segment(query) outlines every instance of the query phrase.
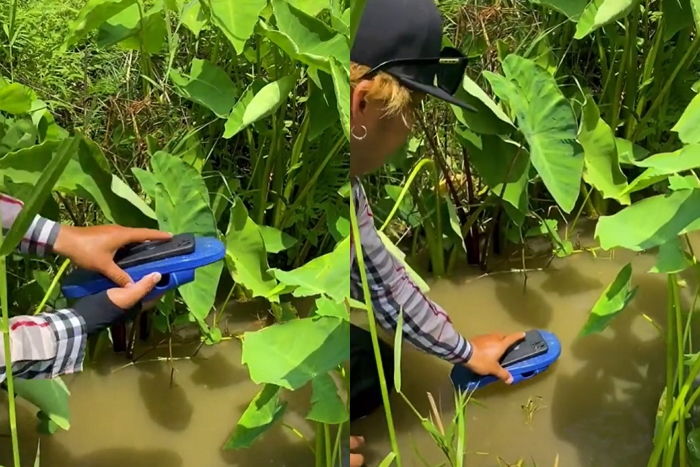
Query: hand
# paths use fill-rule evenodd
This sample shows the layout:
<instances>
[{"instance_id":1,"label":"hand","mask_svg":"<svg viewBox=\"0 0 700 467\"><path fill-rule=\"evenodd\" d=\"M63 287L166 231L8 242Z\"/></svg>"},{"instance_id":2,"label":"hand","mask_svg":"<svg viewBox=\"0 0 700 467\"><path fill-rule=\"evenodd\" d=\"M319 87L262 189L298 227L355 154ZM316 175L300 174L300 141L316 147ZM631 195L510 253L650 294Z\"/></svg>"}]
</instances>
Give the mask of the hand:
<instances>
[{"instance_id":1,"label":"hand","mask_svg":"<svg viewBox=\"0 0 700 467\"><path fill-rule=\"evenodd\" d=\"M76 227L62 224L54 245L55 252L70 259L77 266L101 273L122 288L132 282L130 276L114 262L114 255L118 249L128 244L149 241L162 241L172 239L172 234L151 229L137 228L129 228L116 225L108 225L89 227Z\"/></svg>"},{"instance_id":2,"label":"hand","mask_svg":"<svg viewBox=\"0 0 700 467\"><path fill-rule=\"evenodd\" d=\"M129 310L142 300L156 285L161 280L161 273L155 272L144 277L136 283L131 282L120 288L114 288L107 290L107 295L112 303L123 310ZM157 299L154 299L144 304L145 309L151 307Z\"/></svg>"},{"instance_id":3,"label":"hand","mask_svg":"<svg viewBox=\"0 0 700 467\"><path fill-rule=\"evenodd\" d=\"M364 457L362 454L350 452L350 467L364 467ZM363 446L365 442L364 437L360 436L350 436L350 450L354 451L358 449Z\"/></svg>"},{"instance_id":4,"label":"hand","mask_svg":"<svg viewBox=\"0 0 700 467\"><path fill-rule=\"evenodd\" d=\"M505 353L508 348L525 338L525 332L519 332L508 335L502 334L490 334L477 336L469 340L472 346L472 353L471 357L465 366L476 373L482 375L492 375L497 377L507 384L511 384L513 380L512 375L504 368L500 365L499 361Z\"/></svg>"}]
</instances>

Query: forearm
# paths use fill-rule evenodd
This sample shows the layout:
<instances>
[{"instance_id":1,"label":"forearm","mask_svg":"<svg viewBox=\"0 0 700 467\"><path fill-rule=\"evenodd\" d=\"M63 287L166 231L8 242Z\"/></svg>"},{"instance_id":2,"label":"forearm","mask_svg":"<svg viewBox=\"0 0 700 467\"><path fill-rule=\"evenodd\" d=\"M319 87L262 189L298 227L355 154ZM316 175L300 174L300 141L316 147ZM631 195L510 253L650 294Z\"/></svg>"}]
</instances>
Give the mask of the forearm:
<instances>
[{"instance_id":1,"label":"forearm","mask_svg":"<svg viewBox=\"0 0 700 467\"><path fill-rule=\"evenodd\" d=\"M358 203L358 221L366 273L375 317L381 326L389 330L396 329L400 312L403 316L403 332L404 338L420 349L454 363L462 363L470 359L471 353L471 345L454 327L445 311L422 293L419 287L411 280L401 262L388 251L375 228L373 218L360 184L356 184L353 191ZM351 273L351 293L354 299L364 300L358 263L354 257Z\"/></svg>"},{"instance_id":2,"label":"forearm","mask_svg":"<svg viewBox=\"0 0 700 467\"><path fill-rule=\"evenodd\" d=\"M24 235L19 247L20 252L37 256L42 256L51 253L60 229L60 225L50 220L37 215ZM19 215L23 207L23 203L19 200L0 193L0 214L3 230L9 230L12 226Z\"/></svg>"}]
</instances>

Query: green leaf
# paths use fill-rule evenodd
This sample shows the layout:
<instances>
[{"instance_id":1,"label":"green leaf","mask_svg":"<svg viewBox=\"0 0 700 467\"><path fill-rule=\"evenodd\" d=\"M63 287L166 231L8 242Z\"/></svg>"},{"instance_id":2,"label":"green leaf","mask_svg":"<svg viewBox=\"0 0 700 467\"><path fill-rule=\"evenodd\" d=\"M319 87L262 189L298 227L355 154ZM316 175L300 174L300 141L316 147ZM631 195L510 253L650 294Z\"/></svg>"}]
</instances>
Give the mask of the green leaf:
<instances>
[{"instance_id":1,"label":"green leaf","mask_svg":"<svg viewBox=\"0 0 700 467\"><path fill-rule=\"evenodd\" d=\"M246 125L243 124L243 119L246 109L253 99L256 91L254 86L252 83L243 93L242 95L236 103L226 121L223 137L228 139L234 136L244 129Z\"/></svg>"},{"instance_id":2,"label":"green leaf","mask_svg":"<svg viewBox=\"0 0 700 467\"><path fill-rule=\"evenodd\" d=\"M268 430L283 414L286 408L286 403L281 402L279 396L279 386L267 384L254 398L244 412L226 443L225 442L224 449L238 449L250 447L253 442Z\"/></svg>"},{"instance_id":3,"label":"green leaf","mask_svg":"<svg viewBox=\"0 0 700 467\"><path fill-rule=\"evenodd\" d=\"M404 319L403 318L403 307L400 307L398 315L398 322L395 330L393 355L394 363L394 373L393 378L395 390L399 393L401 393L402 381L402 372L401 368L402 354L403 330Z\"/></svg>"},{"instance_id":4,"label":"green leaf","mask_svg":"<svg viewBox=\"0 0 700 467\"><path fill-rule=\"evenodd\" d=\"M143 13L141 7L135 3L110 18L100 25L96 40L99 47L108 47L116 44L124 50L134 50L150 54L157 54L162 48L167 34L164 14L161 6L157 6Z\"/></svg>"},{"instance_id":5,"label":"green leaf","mask_svg":"<svg viewBox=\"0 0 700 467\"><path fill-rule=\"evenodd\" d=\"M333 30L321 20L309 15L294 7L284 0L272 0L276 23L276 30L263 22L260 23L262 33L293 59L297 60L305 64L319 68L327 73L331 73L330 63L331 57L344 60L343 67L349 70L349 46L347 37Z\"/></svg>"},{"instance_id":6,"label":"green leaf","mask_svg":"<svg viewBox=\"0 0 700 467\"><path fill-rule=\"evenodd\" d=\"M700 461L700 427L692 429L688 434L686 442L689 453L693 461Z\"/></svg>"},{"instance_id":7,"label":"green leaf","mask_svg":"<svg viewBox=\"0 0 700 467\"><path fill-rule=\"evenodd\" d=\"M694 264L692 256L684 250L680 237L675 237L659 247L656 264L651 268L649 272L654 273L658 273L669 274L681 272Z\"/></svg>"},{"instance_id":8,"label":"green leaf","mask_svg":"<svg viewBox=\"0 0 700 467\"><path fill-rule=\"evenodd\" d=\"M676 191L666 195L660 195L647 198L633 204L613 215L601 217L598 222L595 235L599 240L602 248L606 250L617 247L622 247L636 251L645 250L665 243L680 234L694 230L700 229L700 225L697 221L700 217L700 189Z\"/></svg>"},{"instance_id":9,"label":"green leaf","mask_svg":"<svg viewBox=\"0 0 700 467\"><path fill-rule=\"evenodd\" d=\"M579 194L584 158L580 147L576 141L577 126L574 114L569 104L560 91L554 78L548 73L530 60L514 55L509 55L502 65L507 78L491 73L484 72L494 91L499 97L507 102L515 113L520 130L527 140L530 150L530 159L547 188L561 208L568 213L572 211Z\"/></svg>"},{"instance_id":10,"label":"green leaf","mask_svg":"<svg viewBox=\"0 0 700 467\"><path fill-rule=\"evenodd\" d=\"M686 144L700 143L700 94L693 98L686 108L678 121L672 129L678 133L680 139Z\"/></svg>"},{"instance_id":11,"label":"green leaf","mask_svg":"<svg viewBox=\"0 0 700 467\"><path fill-rule=\"evenodd\" d=\"M251 291L253 297L268 297L278 284L268 270L267 253L263 235L261 229L250 217L242 201L236 198L231 209L230 221L226 237L226 262L230 272L235 281ZM269 300L278 301L273 296Z\"/></svg>"},{"instance_id":12,"label":"green leaf","mask_svg":"<svg viewBox=\"0 0 700 467\"><path fill-rule=\"evenodd\" d=\"M312 379L312 388L311 409L306 418L318 422L328 424L340 424L348 420L349 416L346 405L338 394L336 385L333 379L329 373L323 373Z\"/></svg>"},{"instance_id":13,"label":"green leaf","mask_svg":"<svg viewBox=\"0 0 700 467\"><path fill-rule=\"evenodd\" d=\"M296 390L317 376L333 369L349 358L349 325L346 321L332 317L321 316L312 318L294 319L286 322L274 324L259 331L245 333L243 337L243 345L242 362L248 366L251 379L256 383L274 384L292 390Z\"/></svg>"},{"instance_id":14,"label":"green leaf","mask_svg":"<svg viewBox=\"0 0 700 467\"><path fill-rule=\"evenodd\" d=\"M189 76L184 76L176 70L170 71L170 78L174 85L174 89L179 95L202 105L214 112L218 117L227 118L232 110L237 93L233 83L225 71L208 61L194 58L192 61Z\"/></svg>"},{"instance_id":15,"label":"green leaf","mask_svg":"<svg viewBox=\"0 0 700 467\"><path fill-rule=\"evenodd\" d=\"M350 262L349 240L345 239L337 245L333 252L315 258L300 267L290 271L285 271L278 269L271 269L275 277L283 284L296 287L292 295L296 297L310 296L324 294L337 302L341 302L349 293L349 276Z\"/></svg>"},{"instance_id":16,"label":"green leaf","mask_svg":"<svg viewBox=\"0 0 700 467\"><path fill-rule=\"evenodd\" d=\"M648 150L623 138L616 137L615 140L617 149L618 157L620 164L636 166L639 162L648 156L649 152Z\"/></svg>"},{"instance_id":17,"label":"green leaf","mask_svg":"<svg viewBox=\"0 0 700 467\"><path fill-rule=\"evenodd\" d=\"M404 268L411 281L418 286L418 288L424 293L426 293L431 289L423 279L405 260L405 253L394 244L382 231L378 231L379 236L387 250L394 256Z\"/></svg>"},{"instance_id":18,"label":"green leaf","mask_svg":"<svg viewBox=\"0 0 700 467\"><path fill-rule=\"evenodd\" d=\"M574 38L580 39L601 27L611 23L628 15L632 10L638 6L640 0L592 0L586 7L580 16Z\"/></svg>"},{"instance_id":19,"label":"green leaf","mask_svg":"<svg viewBox=\"0 0 700 467\"><path fill-rule=\"evenodd\" d=\"M0 247L0 256L5 256L15 249L30 226L36 214L50 195L55 184L66 167L71 157L77 150L80 139L79 137L64 140L58 148L54 157L46 164L31 193L30 197L25 203L23 208L20 212L6 236ZM3 158L0 162L4 162Z\"/></svg>"},{"instance_id":20,"label":"green leaf","mask_svg":"<svg viewBox=\"0 0 700 467\"><path fill-rule=\"evenodd\" d=\"M218 232L214 218L209 205L208 190L200 174L193 168L175 156L159 150L151 158L153 174L157 181L155 200L155 210L161 230L177 233L187 232L202 236L217 236ZM179 287L178 291L184 300L192 315L201 325L213 307L223 263L218 262L195 270L195 281Z\"/></svg>"},{"instance_id":21,"label":"green leaf","mask_svg":"<svg viewBox=\"0 0 700 467\"><path fill-rule=\"evenodd\" d=\"M620 167L614 133L607 123L601 118L599 110L592 97L588 95L584 105L579 140L584 150L584 180L602 193L603 197L614 199L625 205L630 204L629 195L624 194L627 187L627 180Z\"/></svg>"},{"instance_id":22,"label":"green leaf","mask_svg":"<svg viewBox=\"0 0 700 467\"><path fill-rule=\"evenodd\" d=\"M298 241L298 240L284 232L271 226L264 225L259 226L264 242L264 248L269 253L278 253L288 249L295 245Z\"/></svg>"},{"instance_id":23,"label":"green leaf","mask_svg":"<svg viewBox=\"0 0 700 467\"><path fill-rule=\"evenodd\" d=\"M266 85L257 93L246 107L243 115L242 126L245 127L266 117L272 113L286 100L288 95L293 88L295 83L295 78L292 74Z\"/></svg>"},{"instance_id":24,"label":"green leaf","mask_svg":"<svg viewBox=\"0 0 700 467\"><path fill-rule=\"evenodd\" d=\"M28 88L18 83L3 84L0 80L0 110L14 115L27 113L30 111L34 97L33 92Z\"/></svg>"},{"instance_id":25,"label":"green leaf","mask_svg":"<svg viewBox=\"0 0 700 467\"><path fill-rule=\"evenodd\" d=\"M693 25L693 14L689 0L670 0L661 2L661 9L663 13L663 38L664 42L669 40L679 31Z\"/></svg>"},{"instance_id":26,"label":"green leaf","mask_svg":"<svg viewBox=\"0 0 700 467\"><path fill-rule=\"evenodd\" d=\"M533 3L543 5L560 12L567 16L571 21L577 21L586 6L587 2L586 0L531 0Z\"/></svg>"},{"instance_id":27,"label":"green leaf","mask_svg":"<svg viewBox=\"0 0 700 467\"><path fill-rule=\"evenodd\" d=\"M316 309L315 313L320 316L330 316L349 321L349 312L344 302L342 303L336 302L324 296L322 296L316 299L315 304Z\"/></svg>"},{"instance_id":28,"label":"green leaf","mask_svg":"<svg viewBox=\"0 0 700 467\"><path fill-rule=\"evenodd\" d=\"M378 467L390 467L394 461L396 457L396 455L393 451L389 453L388 453L386 457L378 464Z\"/></svg>"},{"instance_id":29,"label":"green leaf","mask_svg":"<svg viewBox=\"0 0 700 467\"><path fill-rule=\"evenodd\" d=\"M64 43L64 48L70 47L87 36L90 31L97 28L114 15L135 4L137 0L89 0L80 11L77 18L69 27L70 32Z\"/></svg>"},{"instance_id":30,"label":"green leaf","mask_svg":"<svg viewBox=\"0 0 700 467\"><path fill-rule=\"evenodd\" d=\"M676 151L669 153L662 153L651 156L637 163L637 166L647 168L638 177L631 182L626 190L627 193L635 192L666 179L669 175L700 167L700 144L693 144Z\"/></svg>"},{"instance_id":31,"label":"green leaf","mask_svg":"<svg viewBox=\"0 0 700 467\"><path fill-rule=\"evenodd\" d=\"M34 405L48 417L53 422L61 428L67 431L70 427L70 420L69 399L70 393L68 389L60 378L50 379L25 379L17 378L14 382L15 391L19 397L21 397Z\"/></svg>"},{"instance_id":32,"label":"green leaf","mask_svg":"<svg viewBox=\"0 0 700 467\"><path fill-rule=\"evenodd\" d=\"M336 97L336 101L342 127L347 139L350 140L350 79L348 74L345 69L335 57L331 57L330 63Z\"/></svg>"},{"instance_id":33,"label":"green leaf","mask_svg":"<svg viewBox=\"0 0 700 467\"><path fill-rule=\"evenodd\" d=\"M208 4L211 11L211 19L213 24L222 31L225 36L232 44L237 54L242 53L246 42L252 35L259 16L263 9L267 5L267 0L209 0Z\"/></svg>"},{"instance_id":34,"label":"green leaf","mask_svg":"<svg viewBox=\"0 0 700 467\"><path fill-rule=\"evenodd\" d=\"M503 135L510 134L514 129L512 122L499 105L494 102L475 82L465 74L461 88L457 92L456 97L477 109L477 112L466 110L458 106L451 105L452 110L459 121L471 130L477 133L496 135Z\"/></svg>"},{"instance_id":35,"label":"green leaf","mask_svg":"<svg viewBox=\"0 0 700 467\"><path fill-rule=\"evenodd\" d=\"M78 147L74 152L65 169L53 188L58 191L94 201L99 206L102 213L107 220L121 225L137 227L149 226L153 224L150 218L154 213L142 202L134 202L138 197L126 184L111 173L109 163L99 147L92 141L82 138ZM56 153L61 141L48 140L41 144L10 153L0 159L0 171L16 183L24 183L35 184Z\"/></svg>"},{"instance_id":36,"label":"green leaf","mask_svg":"<svg viewBox=\"0 0 700 467\"><path fill-rule=\"evenodd\" d=\"M676 174L672 174L668 179L669 183L669 189L674 191L691 189L700 188L700 179L696 175L692 175L682 176Z\"/></svg>"},{"instance_id":37,"label":"green leaf","mask_svg":"<svg viewBox=\"0 0 700 467\"><path fill-rule=\"evenodd\" d=\"M636 293L637 288L631 289L631 279L632 269L631 264L627 264L620 271L614 280L605 290L595 303L592 309L588 320L582 329L580 335L584 336L604 330L615 316L624 309Z\"/></svg>"},{"instance_id":38,"label":"green leaf","mask_svg":"<svg viewBox=\"0 0 700 467\"><path fill-rule=\"evenodd\" d=\"M207 22L207 16L202 8L199 0L189 0L182 6L181 17L182 24L184 25L197 37L206 26Z\"/></svg>"},{"instance_id":39,"label":"green leaf","mask_svg":"<svg viewBox=\"0 0 700 467\"><path fill-rule=\"evenodd\" d=\"M326 0L288 0L288 3L294 7L302 11L306 14L312 16L317 16L322 10L330 8L330 3Z\"/></svg>"}]
</instances>

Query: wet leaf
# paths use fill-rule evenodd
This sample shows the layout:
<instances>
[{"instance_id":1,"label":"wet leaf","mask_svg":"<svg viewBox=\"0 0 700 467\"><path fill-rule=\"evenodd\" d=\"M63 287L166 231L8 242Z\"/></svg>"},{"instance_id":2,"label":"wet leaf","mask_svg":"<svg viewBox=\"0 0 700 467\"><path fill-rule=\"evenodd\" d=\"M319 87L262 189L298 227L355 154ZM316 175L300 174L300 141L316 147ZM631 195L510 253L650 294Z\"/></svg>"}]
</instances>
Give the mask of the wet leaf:
<instances>
[{"instance_id":1,"label":"wet leaf","mask_svg":"<svg viewBox=\"0 0 700 467\"><path fill-rule=\"evenodd\" d=\"M349 416L347 407L339 395L335 382L329 373L325 373L317 376L312 380L312 388L311 409L306 417L307 419L327 424L340 424L348 420Z\"/></svg>"},{"instance_id":2,"label":"wet leaf","mask_svg":"<svg viewBox=\"0 0 700 467\"><path fill-rule=\"evenodd\" d=\"M97 28L114 15L135 4L137 0L89 0L80 11L77 18L69 27L70 32L64 43L63 48L72 46L85 37L92 30Z\"/></svg>"},{"instance_id":3,"label":"wet leaf","mask_svg":"<svg viewBox=\"0 0 700 467\"><path fill-rule=\"evenodd\" d=\"M280 387L268 383L255 397L250 403L237 423L232 433L224 446L224 449L238 449L250 447L253 442L268 430L283 414L286 408L286 402L281 402L279 396Z\"/></svg>"},{"instance_id":4,"label":"wet leaf","mask_svg":"<svg viewBox=\"0 0 700 467\"><path fill-rule=\"evenodd\" d=\"M627 186L627 180L620 167L614 134L611 128L600 116L600 112L591 95L588 95L583 110L579 140L584 148L584 180L601 192L604 198L614 199L625 205L630 204L629 194L623 194Z\"/></svg>"},{"instance_id":5,"label":"wet leaf","mask_svg":"<svg viewBox=\"0 0 700 467\"><path fill-rule=\"evenodd\" d=\"M192 61L188 77L173 69L170 73L170 78L174 85L174 89L179 95L202 105L209 109L221 118L227 118L233 107L237 93L233 83L225 71L208 61L194 58Z\"/></svg>"},{"instance_id":6,"label":"wet leaf","mask_svg":"<svg viewBox=\"0 0 700 467\"><path fill-rule=\"evenodd\" d=\"M300 297L324 294L339 303L349 295L349 277L348 272L350 268L349 260L350 256L348 238L338 244L333 252L317 257L300 267L290 271L285 271L278 269L271 269L277 280L286 285L295 287L293 294L296 297Z\"/></svg>"},{"instance_id":7,"label":"wet leaf","mask_svg":"<svg viewBox=\"0 0 700 467\"><path fill-rule=\"evenodd\" d=\"M654 273L662 273L666 274L677 273L682 271L693 265L692 257L684 249L680 237L676 237L661 245L660 245L655 266L652 267L649 272Z\"/></svg>"},{"instance_id":8,"label":"wet leaf","mask_svg":"<svg viewBox=\"0 0 700 467\"><path fill-rule=\"evenodd\" d=\"M273 291L277 284L274 278L268 271L267 253L263 235L259 226L250 218L242 200L236 198L231 209L230 221L226 237L226 262L230 272L235 281L243 286L251 292L253 297L267 297ZM279 301L274 297L269 298L274 301Z\"/></svg>"},{"instance_id":9,"label":"wet leaf","mask_svg":"<svg viewBox=\"0 0 700 467\"><path fill-rule=\"evenodd\" d=\"M320 374L330 371L349 358L349 325L346 321L332 317L323 316L309 318L297 319L275 324L255 332L246 332L243 337L243 345L242 362L248 366L251 379L258 384L274 384L292 390L296 390Z\"/></svg>"},{"instance_id":10,"label":"wet leaf","mask_svg":"<svg viewBox=\"0 0 700 467\"><path fill-rule=\"evenodd\" d=\"M700 190L679 190L666 195L660 195L647 198L635 203L613 215L601 217L598 222L595 235L603 249L622 247L637 251L648 249L666 243L681 233L700 229L700 225L697 221L700 217Z\"/></svg>"},{"instance_id":11,"label":"wet leaf","mask_svg":"<svg viewBox=\"0 0 700 467\"><path fill-rule=\"evenodd\" d=\"M208 5L211 11L211 19L213 24L222 31L225 36L232 44L235 50L238 54L242 53L246 42L252 35L259 16L263 9L267 5L267 0L209 0Z\"/></svg>"},{"instance_id":12,"label":"wet leaf","mask_svg":"<svg viewBox=\"0 0 700 467\"><path fill-rule=\"evenodd\" d=\"M678 133L680 139L686 144L700 143L700 94L693 98L686 108L678 121L672 129L674 131Z\"/></svg>"},{"instance_id":13,"label":"wet leaf","mask_svg":"<svg viewBox=\"0 0 700 467\"><path fill-rule=\"evenodd\" d=\"M69 399L70 393L68 389L60 378L48 379L24 379L18 378L14 380L15 391L19 397L23 398L37 407L41 411L54 423L59 427L65 430L70 429L70 420Z\"/></svg>"},{"instance_id":14,"label":"wet leaf","mask_svg":"<svg viewBox=\"0 0 700 467\"><path fill-rule=\"evenodd\" d=\"M581 331L580 335L584 336L604 330L615 316L624 309L636 293L637 288L632 288L631 283L632 268L630 264L626 264L619 272L614 280L605 290L595 303L590 313L589 318Z\"/></svg>"},{"instance_id":15,"label":"wet leaf","mask_svg":"<svg viewBox=\"0 0 700 467\"><path fill-rule=\"evenodd\" d=\"M495 93L510 106L515 113L519 128L527 140L530 151L530 159L547 188L564 212L571 212L578 198L584 160L582 150L576 141L577 133L577 125L572 109L560 90L554 78L532 61L515 55L510 55L504 60L503 67L506 77L492 73L484 72L484 76L488 79Z\"/></svg>"}]
</instances>

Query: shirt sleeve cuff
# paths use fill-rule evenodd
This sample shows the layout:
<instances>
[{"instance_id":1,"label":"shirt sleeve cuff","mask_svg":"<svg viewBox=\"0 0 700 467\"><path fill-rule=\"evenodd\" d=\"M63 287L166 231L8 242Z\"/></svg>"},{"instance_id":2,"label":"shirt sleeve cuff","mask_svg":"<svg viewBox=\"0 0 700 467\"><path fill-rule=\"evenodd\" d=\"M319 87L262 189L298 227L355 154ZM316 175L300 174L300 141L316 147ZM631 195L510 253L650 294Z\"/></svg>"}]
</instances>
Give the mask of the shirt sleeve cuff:
<instances>
[{"instance_id":1,"label":"shirt sleeve cuff","mask_svg":"<svg viewBox=\"0 0 700 467\"><path fill-rule=\"evenodd\" d=\"M27 254L42 257L52 252L60 228L60 224L37 215L30 226L23 239L20 245L20 252Z\"/></svg>"},{"instance_id":2,"label":"shirt sleeve cuff","mask_svg":"<svg viewBox=\"0 0 700 467\"><path fill-rule=\"evenodd\" d=\"M83 318L70 309L66 309L45 315L50 324L56 339L56 355L55 360L51 374L51 378L64 374L69 374L81 371L85 355L85 349L87 340L86 325Z\"/></svg>"},{"instance_id":3,"label":"shirt sleeve cuff","mask_svg":"<svg viewBox=\"0 0 700 467\"><path fill-rule=\"evenodd\" d=\"M449 359L451 363L458 364L463 364L468 362L471 358L473 352L473 348L470 342L466 339L462 338L460 343L458 349L457 355L453 358Z\"/></svg>"}]
</instances>

